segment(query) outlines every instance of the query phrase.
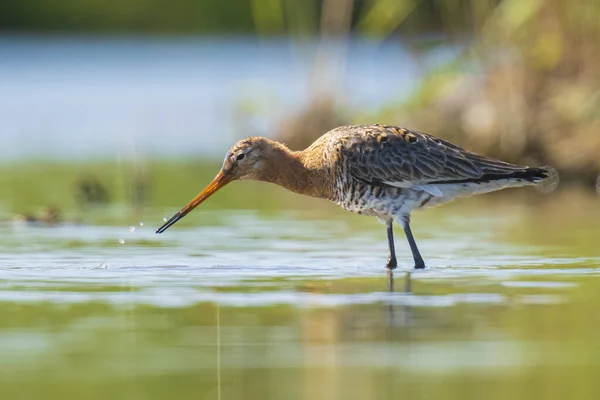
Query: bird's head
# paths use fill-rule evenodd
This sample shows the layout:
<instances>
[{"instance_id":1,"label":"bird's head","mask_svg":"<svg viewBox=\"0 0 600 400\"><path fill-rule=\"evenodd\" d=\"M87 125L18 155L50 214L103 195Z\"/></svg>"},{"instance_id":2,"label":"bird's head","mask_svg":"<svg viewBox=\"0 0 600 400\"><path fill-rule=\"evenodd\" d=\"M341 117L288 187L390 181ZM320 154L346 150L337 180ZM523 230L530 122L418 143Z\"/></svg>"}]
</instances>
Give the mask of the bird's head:
<instances>
[{"instance_id":1,"label":"bird's head","mask_svg":"<svg viewBox=\"0 0 600 400\"><path fill-rule=\"evenodd\" d=\"M268 173L267 163L274 152L279 152L283 146L277 143L261 137L252 137L240 141L234 144L227 153L224 160L222 168L213 180L197 196L157 230L157 234L163 232L224 186L235 180L264 180Z\"/></svg>"},{"instance_id":2,"label":"bird's head","mask_svg":"<svg viewBox=\"0 0 600 400\"><path fill-rule=\"evenodd\" d=\"M265 138L259 137L250 137L234 144L226 154L222 168L218 176L222 174L228 181L225 183L235 180L261 180L262 176L264 175L267 163L276 147L276 143Z\"/></svg>"}]
</instances>

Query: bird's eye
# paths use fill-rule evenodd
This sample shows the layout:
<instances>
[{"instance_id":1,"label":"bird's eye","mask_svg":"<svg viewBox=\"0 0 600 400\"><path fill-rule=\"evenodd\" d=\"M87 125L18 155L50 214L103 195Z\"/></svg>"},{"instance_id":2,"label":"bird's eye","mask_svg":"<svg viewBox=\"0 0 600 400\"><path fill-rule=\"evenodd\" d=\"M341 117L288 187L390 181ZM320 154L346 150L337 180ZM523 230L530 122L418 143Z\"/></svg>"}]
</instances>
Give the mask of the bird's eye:
<instances>
[{"instance_id":1,"label":"bird's eye","mask_svg":"<svg viewBox=\"0 0 600 400\"><path fill-rule=\"evenodd\" d=\"M242 160L245 156L245 153L241 153L236 156L236 160L238 161Z\"/></svg>"}]
</instances>

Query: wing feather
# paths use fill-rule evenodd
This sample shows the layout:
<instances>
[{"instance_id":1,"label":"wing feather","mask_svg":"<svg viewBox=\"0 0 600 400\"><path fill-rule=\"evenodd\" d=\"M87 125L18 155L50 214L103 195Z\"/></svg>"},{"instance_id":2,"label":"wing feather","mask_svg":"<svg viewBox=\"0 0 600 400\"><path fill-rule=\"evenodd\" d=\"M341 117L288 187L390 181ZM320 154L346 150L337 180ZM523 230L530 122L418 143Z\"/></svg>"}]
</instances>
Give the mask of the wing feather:
<instances>
[{"instance_id":1,"label":"wing feather","mask_svg":"<svg viewBox=\"0 0 600 400\"><path fill-rule=\"evenodd\" d=\"M376 125L346 127L342 149L349 173L356 179L371 184L382 184L406 188L436 183L476 180L487 175L501 176L524 171L528 168L477 155L451 143L424 133L409 130L392 126Z\"/></svg>"}]
</instances>

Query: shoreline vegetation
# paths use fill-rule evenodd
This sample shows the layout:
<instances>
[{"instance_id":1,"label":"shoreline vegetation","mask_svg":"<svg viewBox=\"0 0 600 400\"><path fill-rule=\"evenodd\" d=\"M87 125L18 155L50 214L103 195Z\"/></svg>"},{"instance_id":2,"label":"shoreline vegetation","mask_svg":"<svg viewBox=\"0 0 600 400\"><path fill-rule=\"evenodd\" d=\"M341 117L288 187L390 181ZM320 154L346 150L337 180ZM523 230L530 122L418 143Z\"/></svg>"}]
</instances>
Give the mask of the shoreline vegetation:
<instances>
[{"instance_id":1,"label":"shoreline vegetation","mask_svg":"<svg viewBox=\"0 0 600 400\"><path fill-rule=\"evenodd\" d=\"M51 226L60 222L77 221L84 223L120 224L148 220L151 216L156 225L160 223L157 212L172 213L200 191L214 176L221 164L211 162L201 163L193 161L156 161L148 160L143 169L135 163L101 162L80 163L36 161L0 165L0 222L11 219ZM262 182L235 182L202 207L203 212L220 212L224 210L254 210L260 213L270 214L284 211L288 214L299 211L314 213L323 217L336 215L349 220L345 211L329 202L294 194L274 185ZM518 207L542 209L552 213L561 213L564 207L576 210L571 215L584 213L598 201L598 195L579 184L561 184L555 192L543 195L532 188L507 190L459 200L432 210L439 210L440 215L450 216L454 207L460 210L464 207L485 210L506 204ZM198 218L206 213L198 213ZM423 214L432 214L431 210Z\"/></svg>"},{"instance_id":2,"label":"shoreline vegetation","mask_svg":"<svg viewBox=\"0 0 600 400\"><path fill-rule=\"evenodd\" d=\"M343 75L343 65L353 61L333 59L325 50L317 53L312 74L307 83L309 95L306 107L281 121L279 131L266 133L296 149L303 148L330 129L344 124L359 123L380 123L400 125L447 139L472 151L516 163L536 166L550 165L558 171L562 184L577 184L596 189L600 178L600 46L600 3L596 1L565 2L561 0L463 0L452 2L429 0L312 0L300 2L283 0L179 1L176 7L166 6L157 0L126 2L120 7L98 0L87 1L85 6L75 7L71 0L32 0L0 4L0 28L5 32L52 32L120 34L188 34L247 35L257 37L316 37L343 41L358 36L384 41L403 41L418 62L422 62L427 51L438 46L460 45L462 51L455 59L424 73L423 84L404 101L393 102L378 110L368 112L344 108L344 93L337 88L341 78L330 71L333 63ZM416 42L405 38L432 36L444 39ZM402 87L381 89L393 90L406 95Z\"/></svg>"},{"instance_id":3,"label":"shoreline vegetation","mask_svg":"<svg viewBox=\"0 0 600 400\"><path fill-rule=\"evenodd\" d=\"M473 151L515 163L536 166L550 165L557 170L563 183L575 183L597 190L600 174L600 50L597 45L600 38L600 3L587 2L567 3L554 0L540 0L525 2L513 0L494 2L463 1L472 12L473 40L456 59L426 73L422 84L406 101L391 104L369 115L356 110L344 110L338 103L335 91L320 89L305 109L282 123L277 138L297 149L307 146L323 133L342 123L381 123L399 125L445 138ZM461 20L449 17L445 26L445 45L455 42L453 32L460 31ZM423 50L413 46L413 53L418 61Z\"/></svg>"}]
</instances>

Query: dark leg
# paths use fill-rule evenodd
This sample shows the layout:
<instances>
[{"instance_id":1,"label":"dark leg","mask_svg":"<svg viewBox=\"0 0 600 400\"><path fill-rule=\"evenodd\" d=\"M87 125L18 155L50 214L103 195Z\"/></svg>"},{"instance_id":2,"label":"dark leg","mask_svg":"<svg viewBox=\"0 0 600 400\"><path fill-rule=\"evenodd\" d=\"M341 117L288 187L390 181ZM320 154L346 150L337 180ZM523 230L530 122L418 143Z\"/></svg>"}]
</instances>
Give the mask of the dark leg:
<instances>
[{"instance_id":1,"label":"dark leg","mask_svg":"<svg viewBox=\"0 0 600 400\"><path fill-rule=\"evenodd\" d=\"M395 248L393 234L393 227L392 229L393 220L386 221L387 229L387 234L389 250L389 255L386 266L390 270L394 270L397 266L397 261L395 253Z\"/></svg>"},{"instance_id":2,"label":"dark leg","mask_svg":"<svg viewBox=\"0 0 600 400\"><path fill-rule=\"evenodd\" d=\"M425 268L425 264L423 259L419 251L412 233L410 227L410 217L408 216L402 219L403 224L402 224L415 262L415 269L421 269Z\"/></svg>"}]
</instances>

